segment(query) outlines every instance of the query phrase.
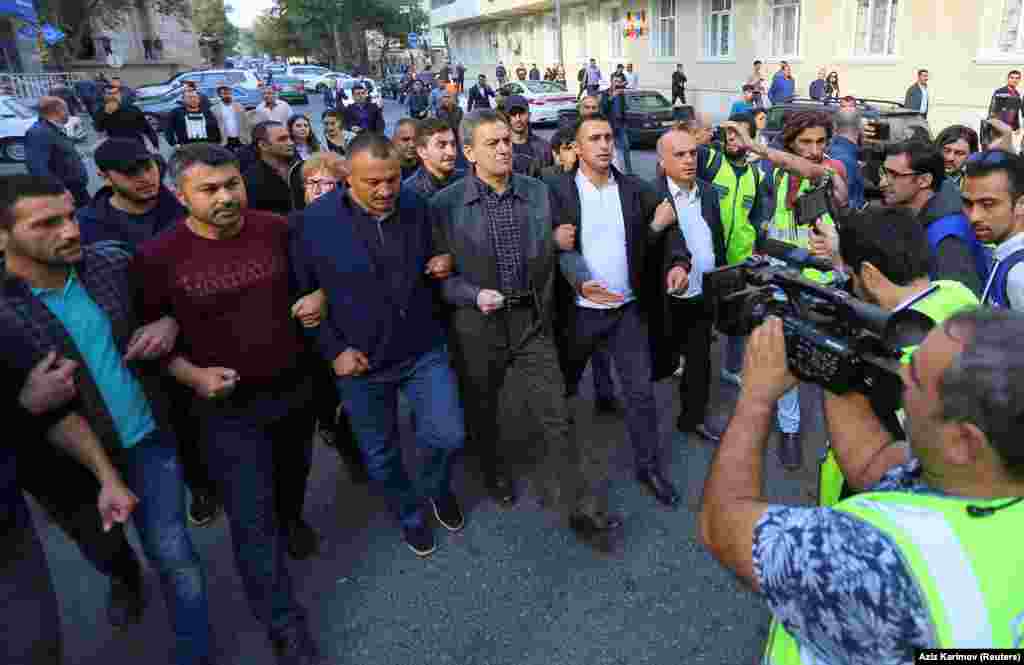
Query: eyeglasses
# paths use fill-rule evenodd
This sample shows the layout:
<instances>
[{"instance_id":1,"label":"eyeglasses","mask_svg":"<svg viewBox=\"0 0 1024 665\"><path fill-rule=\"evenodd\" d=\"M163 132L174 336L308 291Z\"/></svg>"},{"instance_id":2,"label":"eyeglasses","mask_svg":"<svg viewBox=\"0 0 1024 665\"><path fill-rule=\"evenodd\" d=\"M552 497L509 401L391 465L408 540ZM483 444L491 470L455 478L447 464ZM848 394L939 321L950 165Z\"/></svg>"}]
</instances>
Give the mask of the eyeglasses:
<instances>
[{"instance_id":1,"label":"eyeglasses","mask_svg":"<svg viewBox=\"0 0 1024 665\"><path fill-rule=\"evenodd\" d=\"M922 175L922 173L917 171L913 171L902 173L890 170L883 166L879 168L879 178L888 180L900 177L907 177L911 176Z\"/></svg>"},{"instance_id":2,"label":"eyeglasses","mask_svg":"<svg viewBox=\"0 0 1024 665\"><path fill-rule=\"evenodd\" d=\"M304 181L305 186L316 191L329 191L334 189L337 185L338 181L334 179L322 178L312 178Z\"/></svg>"}]
</instances>

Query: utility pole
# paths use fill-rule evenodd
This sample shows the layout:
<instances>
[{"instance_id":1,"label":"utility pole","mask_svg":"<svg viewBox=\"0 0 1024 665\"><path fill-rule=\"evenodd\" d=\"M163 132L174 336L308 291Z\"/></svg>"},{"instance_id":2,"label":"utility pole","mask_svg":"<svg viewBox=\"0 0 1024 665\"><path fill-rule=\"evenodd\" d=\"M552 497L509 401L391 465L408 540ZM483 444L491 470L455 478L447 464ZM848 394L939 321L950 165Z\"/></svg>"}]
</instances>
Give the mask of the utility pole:
<instances>
[{"instance_id":1,"label":"utility pole","mask_svg":"<svg viewBox=\"0 0 1024 665\"><path fill-rule=\"evenodd\" d=\"M557 27L556 32L556 45L558 64L564 65L562 32L561 9L561 0L554 0L556 20Z\"/></svg>"}]
</instances>

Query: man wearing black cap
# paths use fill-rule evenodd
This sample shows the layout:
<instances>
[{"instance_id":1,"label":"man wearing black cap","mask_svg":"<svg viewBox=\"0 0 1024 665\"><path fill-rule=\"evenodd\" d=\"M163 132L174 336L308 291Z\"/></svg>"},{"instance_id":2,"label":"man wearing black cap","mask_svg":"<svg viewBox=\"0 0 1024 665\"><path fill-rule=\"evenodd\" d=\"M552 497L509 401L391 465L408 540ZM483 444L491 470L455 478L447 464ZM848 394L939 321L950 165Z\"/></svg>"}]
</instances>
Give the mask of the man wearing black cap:
<instances>
[{"instance_id":1,"label":"man wearing black cap","mask_svg":"<svg viewBox=\"0 0 1024 665\"><path fill-rule=\"evenodd\" d=\"M506 98L504 107L508 117L513 147L513 171L520 174L539 178L540 171L554 163L549 144L544 139L532 134L529 118L529 104L525 97L514 95Z\"/></svg>"},{"instance_id":2,"label":"man wearing black cap","mask_svg":"<svg viewBox=\"0 0 1024 665\"><path fill-rule=\"evenodd\" d=\"M368 131L384 135L385 130L385 122L382 111L375 103L368 101L368 94L364 84L358 83L352 87L353 103L344 109L345 124L354 132Z\"/></svg>"}]
</instances>

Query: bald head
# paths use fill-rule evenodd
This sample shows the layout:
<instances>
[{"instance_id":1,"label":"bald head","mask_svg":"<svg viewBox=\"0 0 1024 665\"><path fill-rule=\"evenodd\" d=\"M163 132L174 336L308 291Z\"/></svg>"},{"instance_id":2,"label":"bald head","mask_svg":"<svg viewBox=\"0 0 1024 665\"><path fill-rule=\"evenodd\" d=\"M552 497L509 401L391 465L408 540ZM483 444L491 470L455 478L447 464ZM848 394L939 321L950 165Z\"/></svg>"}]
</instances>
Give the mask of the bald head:
<instances>
[{"instance_id":1,"label":"bald head","mask_svg":"<svg viewBox=\"0 0 1024 665\"><path fill-rule=\"evenodd\" d=\"M53 96L45 96L40 99L38 107L40 116L56 124L61 125L66 123L69 116L67 104L63 99Z\"/></svg>"}]
</instances>

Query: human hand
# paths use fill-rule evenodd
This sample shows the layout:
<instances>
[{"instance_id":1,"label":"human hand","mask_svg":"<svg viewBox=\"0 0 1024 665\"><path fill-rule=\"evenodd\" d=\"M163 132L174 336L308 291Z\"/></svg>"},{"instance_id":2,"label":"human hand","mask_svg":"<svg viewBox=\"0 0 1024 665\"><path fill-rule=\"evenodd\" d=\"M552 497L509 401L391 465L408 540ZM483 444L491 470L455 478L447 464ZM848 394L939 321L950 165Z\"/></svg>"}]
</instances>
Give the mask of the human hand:
<instances>
[{"instance_id":1,"label":"human hand","mask_svg":"<svg viewBox=\"0 0 1024 665\"><path fill-rule=\"evenodd\" d=\"M588 300L597 304L612 305L620 304L624 301L624 297L620 294L609 291L603 284L596 280L590 280L582 284L580 288L581 295Z\"/></svg>"},{"instance_id":2,"label":"human hand","mask_svg":"<svg viewBox=\"0 0 1024 665\"><path fill-rule=\"evenodd\" d=\"M1013 129L1006 123L997 117L993 117L985 120L992 129L992 141L986 146L981 146L985 149L997 149L1012 153L1014 152L1012 139Z\"/></svg>"},{"instance_id":3,"label":"human hand","mask_svg":"<svg viewBox=\"0 0 1024 665\"><path fill-rule=\"evenodd\" d=\"M770 407L786 392L798 384L798 380L789 370L787 361L785 341L782 322L779 318L772 316L754 330L748 341L743 364L743 385L740 400L744 399Z\"/></svg>"},{"instance_id":4,"label":"human hand","mask_svg":"<svg viewBox=\"0 0 1024 665\"><path fill-rule=\"evenodd\" d=\"M570 251L575 248L576 227L571 224L562 224L555 228L554 236L556 244L561 251Z\"/></svg>"},{"instance_id":5,"label":"human hand","mask_svg":"<svg viewBox=\"0 0 1024 665\"><path fill-rule=\"evenodd\" d=\"M115 522L124 525L139 502L138 498L123 483L120 478L113 478L104 483L101 487L97 502L98 509L101 517L104 532L109 532Z\"/></svg>"},{"instance_id":6,"label":"human hand","mask_svg":"<svg viewBox=\"0 0 1024 665\"><path fill-rule=\"evenodd\" d=\"M240 378L235 370L221 367L207 367L205 368L196 368L192 382L193 388L200 397L210 400L226 398L233 392Z\"/></svg>"},{"instance_id":7,"label":"human hand","mask_svg":"<svg viewBox=\"0 0 1024 665\"><path fill-rule=\"evenodd\" d=\"M134 333L126 349L124 360L129 361L137 359L150 360L161 357L173 349L180 328L175 319L168 315L158 320L137 329Z\"/></svg>"},{"instance_id":8,"label":"human hand","mask_svg":"<svg viewBox=\"0 0 1024 665\"><path fill-rule=\"evenodd\" d=\"M340 377L357 376L366 373L369 369L369 364L367 356L362 352L356 349L350 347L337 356L333 362L333 367L335 375Z\"/></svg>"},{"instance_id":9,"label":"human hand","mask_svg":"<svg viewBox=\"0 0 1024 665\"><path fill-rule=\"evenodd\" d=\"M19 404L33 415L40 415L63 405L72 399L77 391L74 381L74 373L79 364L67 358L58 358L56 351L50 351L30 371L19 394Z\"/></svg>"},{"instance_id":10,"label":"human hand","mask_svg":"<svg viewBox=\"0 0 1024 665\"><path fill-rule=\"evenodd\" d=\"M504 296L499 292L488 289L481 289L477 297L477 305L481 312L485 314L489 314L501 308L504 303Z\"/></svg>"},{"instance_id":11,"label":"human hand","mask_svg":"<svg viewBox=\"0 0 1024 665\"><path fill-rule=\"evenodd\" d=\"M665 198L657 207L651 225L652 229L657 232L663 231L671 225L675 223L677 219L675 209L669 199Z\"/></svg>"},{"instance_id":12,"label":"human hand","mask_svg":"<svg viewBox=\"0 0 1024 665\"><path fill-rule=\"evenodd\" d=\"M749 134L747 124L733 121L726 121L720 125L726 129L729 134L735 135L735 140L738 148L747 150L756 153L759 149L763 150L767 146L755 142Z\"/></svg>"},{"instance_id":13,"label":"human hand","mask_svg":"<svg viewBox=\"0 0 1024 665\"><path fill-rule=\"evenodd\" d=\"M304 296L296 301L291 308L291 316L300 320L301 325L306 328L317 327L326 316L327 304L326 296L322 288Z\"/></svg>"},{"instance_id":14,"label":"human hand","mask_svg":"<svg viewBox=\"0 0 1024 665\"><path fill-rule=\"evenodd\" d=\"M675 266L667 273L667 289L669 294L681 294L685 292L689 283L689 277L687 269L682 266Z\"/></svg>"},{"instance_id":15,"label":"human hand","mask_svg":"<svg viewBox=\"0 0 1024 665\"><path fill-rule=\"evenodd\" d=\"M830 225L818 223L811 226L809 236L808 249L813 256L828 259L834 262L838 251L838 235L834 227Z\"/></svg>"},{"instance_id":16,"label":"human hand","mask_svg":"<svg viewBox=\"0 0 1024 665\"><path fill-rule=\"evenodd\" d=\"M437 280L443 280L450 276L453 270L454 264L453 257L450 253L446 253L430 258L427 263L425 274Z\"/></svg>"}]
</instances>

